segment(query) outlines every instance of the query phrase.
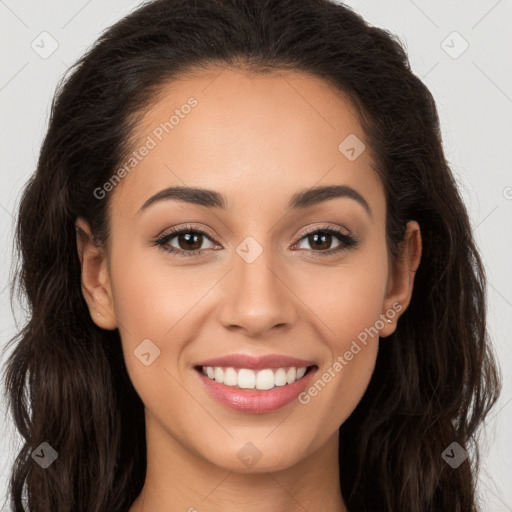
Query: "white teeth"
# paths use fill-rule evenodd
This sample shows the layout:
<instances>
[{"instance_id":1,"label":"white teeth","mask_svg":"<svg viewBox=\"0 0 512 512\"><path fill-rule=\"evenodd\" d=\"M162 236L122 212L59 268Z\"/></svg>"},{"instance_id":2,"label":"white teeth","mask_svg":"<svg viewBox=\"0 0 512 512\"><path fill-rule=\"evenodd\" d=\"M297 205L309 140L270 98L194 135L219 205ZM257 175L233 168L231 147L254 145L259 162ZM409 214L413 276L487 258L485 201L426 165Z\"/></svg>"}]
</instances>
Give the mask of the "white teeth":
<instances>
[{"instance_id":1,"label":"white teeth","mask_svg":"<svg viewBox=\"0 0 512 512\"><path fill-rule=\"evenodd\" d=\"M236 386L238 382L238 379L236 371L232 368L227 368L224 373L224 378L223 383L230 386Z\"/></svg>"},{"instance_id":2,"label":"white teeth","mask_svg":"<svg viewBox=\"0 0 512 512\"><path fill-rule=\"evenodd\" d=\"M223 369L219 367L215 367L214 371L214 375L215 379L217 382L222 383L224 382L224 373Z\"/></svg>"},{"instance_id":3,"label":"white teeth","mask_svg":"<svg viewBox=\"0 0 512 512\"><path fill-rule=\"evenodd\" d=\"M273 388L275 384L275 381L273 371L270 369L259 370L256 377L256 389L263 390L267 390Z\"/></svg>"},{"instance_id":4,"label":"white teeth","mask_svg":"<svg viewBox=\"0 0 512 512\"><path fill-rule=\"evenodd\" d=\"M282 368L280 368L276 371L275 376L275 385L278 386L283 386L287 384L286 377L286 371Z\"/></svg>"},{"instance_id":5,"label":"white teeth","mask_svg":"<svg viewBox=\"0 0 512 512\"><path fill-rule=\"evenodd\" d=\"M255 385L256 377L255 372L249 369L240 369L238 373L238 387L245 389L254 389Z\"/></svg>"},{"instance_id":6,"label":"white teeth","mask_svg":"<svg viewBox=\"0 0 512 512\"><path fill-rule=\"evenodd\" d=\"M231 367L226 368L218 367L203 367L201 371L211 379L231 387L237 387L244 389L268 390L278 386L283 386L294 382L302 378L307 371L306 367L295 368L295 367L272 369L263 369L258 371L242 368L237 370Z\"/></svg>"}]
</instances>

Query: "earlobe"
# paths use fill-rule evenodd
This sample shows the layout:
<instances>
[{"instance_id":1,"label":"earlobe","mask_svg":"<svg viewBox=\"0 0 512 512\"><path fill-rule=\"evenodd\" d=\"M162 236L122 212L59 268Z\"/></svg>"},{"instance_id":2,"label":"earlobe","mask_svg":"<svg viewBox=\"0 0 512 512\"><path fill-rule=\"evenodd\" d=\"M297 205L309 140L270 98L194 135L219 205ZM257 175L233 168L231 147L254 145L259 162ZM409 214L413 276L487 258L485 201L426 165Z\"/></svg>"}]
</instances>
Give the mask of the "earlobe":
<instances>
[{"instance_id":1,"label":"earlobe","mask_svg":"<svg viewBox=\"0 0 512 512\"><path fill-rule=\"evenodd\" d=\"M380 332L380 337L387 337L395 331L399 317L407 308L411 300L415 275L420 263L422 250L421 232L419 224L415 221L408 221L407 227L403 242L399 245L400 251L400 255L392 272L389 277L387 294L385 298L384 305L385 310L383 314L386 318L390 318L392 322L387 322Z\"/></svg>"},{"instance_id":2,"label":"earlobe","mask_svg":"<svg viewBox=\"0 0 512 512\"><path fill-rule=\"evenodd\" d=\"M93 321L100 327L109 330L114 330L117 326L117 322L115 317L113 299L106 257L104 251L94 242L89 224L84 218L77 218L75 225L77 234L76 242L81 268L81 285L82 293L88 305L90 314Z\"/></svg>"}]
</instances>

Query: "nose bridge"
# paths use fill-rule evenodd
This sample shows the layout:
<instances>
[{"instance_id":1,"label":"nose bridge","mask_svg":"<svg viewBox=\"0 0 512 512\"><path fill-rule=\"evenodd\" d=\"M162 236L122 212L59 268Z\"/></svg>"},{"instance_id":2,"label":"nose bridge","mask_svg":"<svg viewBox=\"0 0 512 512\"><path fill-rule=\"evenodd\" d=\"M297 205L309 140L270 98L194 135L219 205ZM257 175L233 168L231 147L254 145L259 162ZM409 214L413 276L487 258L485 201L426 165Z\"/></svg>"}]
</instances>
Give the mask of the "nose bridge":
<instances>
[{"instance_id":1,"label":"nose bridge","mask_svg":"<svg viewBox=\"0 0 512 512\"><path fill-rule=\"evenodd\" d=\"M278 325L287 324L293 321L295 316L292 296L283 283L283 279L274 268L276 259L272 253L271 245L267 236L265 244L258 242L255 237L249 236L236 247L233 257L233 269L226 284L227 290L221 312L221 321L225 327L239 326L252 334L262 334L266 330Z\"/></svg>"}]
</instances>

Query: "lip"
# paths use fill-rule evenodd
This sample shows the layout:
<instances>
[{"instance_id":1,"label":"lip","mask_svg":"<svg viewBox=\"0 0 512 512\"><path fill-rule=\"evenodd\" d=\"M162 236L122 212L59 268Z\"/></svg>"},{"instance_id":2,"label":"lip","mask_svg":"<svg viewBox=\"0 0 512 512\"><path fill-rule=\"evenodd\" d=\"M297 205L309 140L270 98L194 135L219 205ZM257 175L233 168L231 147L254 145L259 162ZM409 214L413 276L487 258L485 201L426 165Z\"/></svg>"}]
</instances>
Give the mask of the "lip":
<instances>
[{"instance_id":1,"label":"lip","mask_svg":"<svg viewBox=\"0 0 512 512\"><path fill-rule=\"evenodd\" d=\"M207 360L197 363L196 366L202 366L244 368L256 370L255 369L296 367L296 368L313 366L317 366L315 362L277 354L270 354L257 357L244 354L231 354L229 355Z\"/></svg>"},{"instance_id":2,"label":"lip","mask_svg":"<svg viewBox=\"0 0 512 512\"><path fill-rule=\"evenodd\" d=\"M269 413L278 410L294 401L299 396L310 383L312 378L319 368L316 365L309 368L304 376L300 379L291 384L275 387L269 390L250 390L227 386L211 379L202 373L201 369L195 368L195 370L209 394L219 402L231 409L240 412L258 414Z\"/></svg>"}]
</instances>

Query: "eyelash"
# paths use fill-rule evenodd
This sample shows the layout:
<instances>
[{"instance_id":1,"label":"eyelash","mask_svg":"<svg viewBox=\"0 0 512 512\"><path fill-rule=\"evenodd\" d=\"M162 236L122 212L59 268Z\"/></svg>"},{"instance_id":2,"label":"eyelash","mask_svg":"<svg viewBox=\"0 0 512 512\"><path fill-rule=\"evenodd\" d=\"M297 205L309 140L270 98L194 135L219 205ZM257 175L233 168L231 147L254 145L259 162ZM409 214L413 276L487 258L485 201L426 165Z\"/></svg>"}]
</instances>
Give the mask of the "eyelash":
<instances>
[{"instance_id":1,"label":"eyelash","mask_svg":"<svg viewBox=\"0 0 512 512\"><path fill-rule=\"evenodd\" d=\"M182 234L200 234L206 237L212 241L210 234L199 228L187 225L181 228L177 228L159 237L154 241L154 245L169 253L186 257L197 256L203 253L206 249L202 249L191 251L186 251L167 245L172 239ZM310 250L317 253L314 257L324 257L333 255L357 246L360 242L357 238L333 227L318 227L307 230L295 244L312 234L319 233L333 235L339 238L342 243L339 247L333 250L323 251L316 251L313 249Z\"/></svg>"}]
</instances>

